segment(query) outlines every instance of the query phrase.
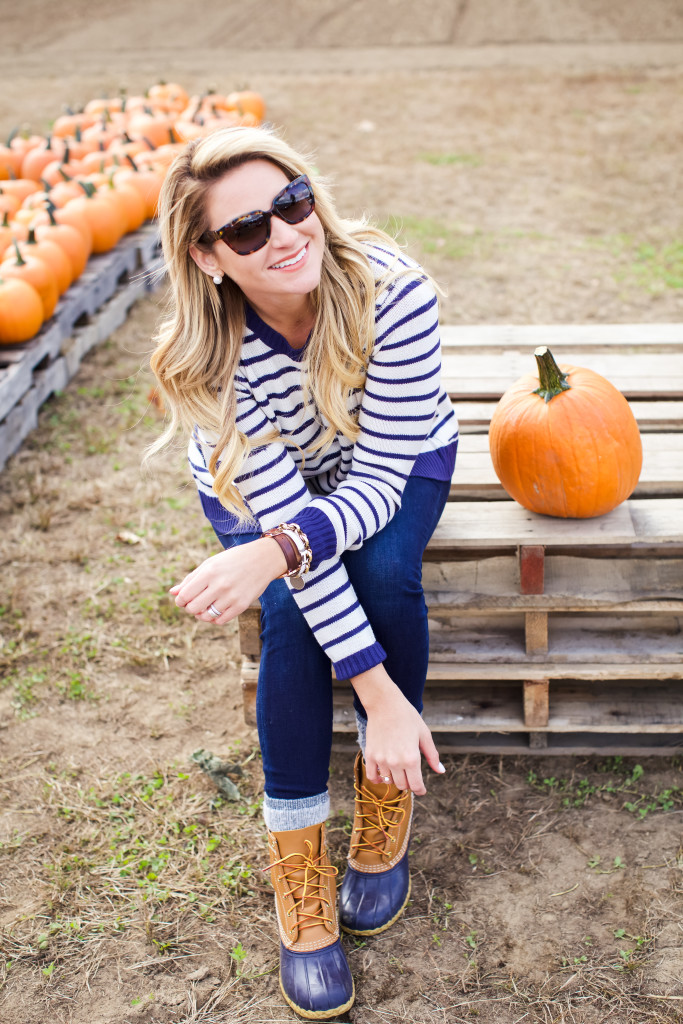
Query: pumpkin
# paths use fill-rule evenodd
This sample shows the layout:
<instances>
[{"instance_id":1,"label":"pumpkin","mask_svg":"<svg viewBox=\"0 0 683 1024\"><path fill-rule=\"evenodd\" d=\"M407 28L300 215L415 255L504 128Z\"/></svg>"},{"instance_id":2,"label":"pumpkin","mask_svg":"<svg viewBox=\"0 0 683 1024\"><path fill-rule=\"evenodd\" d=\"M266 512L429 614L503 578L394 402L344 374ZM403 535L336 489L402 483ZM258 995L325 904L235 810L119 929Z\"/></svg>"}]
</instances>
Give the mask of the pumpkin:
<instances>
[{"instance_id":1,"label":"pumpkin","mask_svg":"<svg viewBox=\"0 0 683 1024\"><path fill-rule=\"evenodd\" d=\"M24 257L15 240L14 245L15 256L5 256L0 266L0 275L6 279L20 279L29 283L39 294L43 307L43 317L46 321L53 313L59 297L56 275L50 266L39 259L31 256Z\"/></svg>"},{"instance_id":2,"label":"pumpkin","mask_svg":"<svg viewBox=\"0 0 683 1024\"><path fill-rule=\"evenodd\" d=\"M90 253L90 248L83 235L76 227L67 223L59 223L56 218L54 210L50 208L37 214L35 220L35 233L38 240L42 241L47 239L55 242L61 246L70 262L72 274L72 280L76 280L84 270Z\"/></svg>"},{"instance_id":3,"label":"pumpkin","mask_svg":"<svg viewBox=\"0 0 683 1024\"><path fill-rule=\"evenodd\" d=\"M72 199L67 205L85 215L92 232L92 252L97 253L103 253L113 248L121 238L124 233L124 226L121 221L117 206L104 194L98 193L93 185L85 182L80 182L83 193L81 197Z\"/></svg>"},{"instance_id":4,"label":"pumpkin","mask_svg":"<svg viewBox=\"0 0 683 1024\"><path fill-rule=\"evenodd\" d=\"M18 250L24 258L32 257L46 263L53 271L56 279L58 291L60 295L64 293L73 281L73 274L72 265L64 249L56 242L44 238L40 240L36 237L35 227L31 224L26 241L18 243Z\"/></svg>"},{"instance_id":5,"label":"pumpkin","mask_svg":"<svg viewBox=\"0 0 683 1024\"><path fill-rule=\"evenodd\" d=\"M587 518L605 514L629 497L637 484L642 465L642 445L636 420L625 397L606 379L589 369L571 366L558 367L550 351L544 345L535 351L539 374L522 377L503 395L492 416L489 433L489 446L495 472L509 495L530 511L558 517Z\"/></svg>"},{"instance_id":6,"label":"pumpkin","mask_svg":"<svg viewBox=\"0 0 683 1024\"><path fill-rule=\"evenodd\" d=\"M43 322L43 303L37 291L28 282L15 278L0 278L0 344L15 344L29 340L37 333Z\"/></svg>"}]
</instances>

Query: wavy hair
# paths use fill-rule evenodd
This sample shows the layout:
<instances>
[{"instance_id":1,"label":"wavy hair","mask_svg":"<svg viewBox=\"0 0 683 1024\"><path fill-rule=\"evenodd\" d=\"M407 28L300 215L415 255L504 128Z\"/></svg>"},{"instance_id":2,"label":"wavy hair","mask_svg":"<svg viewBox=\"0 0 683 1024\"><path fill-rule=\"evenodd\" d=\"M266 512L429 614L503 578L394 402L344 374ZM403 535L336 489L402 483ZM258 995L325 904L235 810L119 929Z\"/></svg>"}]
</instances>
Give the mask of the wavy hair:
<instances>
[{"instance_id":1,"label":"wavy hair","mask_svg":"<svg viewBox=\"0 0 683 1024\"><path fill-rule=\"evenodd\" d=\"M244 293L226 276L218 288L190 255L191 245L209 251L213 243L199 241L209 228L205 201L210 187L231 170L253 160L267 160L281 169L290 181L305 173L314 182L315 210L323 228L325 240L320 283L311 294L315 320L302 364L305 402L317 409L324 428L314 448L324 451L339 431L354 443L360 430L348 407L350 395L364 387L366 371L374 344L376 296L397 276L410 271L392 267L377 280L362 245L372 241L390 249L398 259L401 251L393 238L364 221L345 221L337 214L326 182L314 174L310 160L298 153L269 128L236 127L217 130L206 137L189 142L169 170L160 196L159 215L163 252L171 289L170 307L157 332L151 364L170 418L167 428L147 452L149 458L173 439L179 426L192 431L197 424L215 443L208 467L214 478L213 489L223 505L241 519L250 517L234 481L252 444L236 426L236 399L233 383L239 362L245 325ZM275 431L271 437L257 439L258 446L280 437Z\"/></svg>"}]
</instances>

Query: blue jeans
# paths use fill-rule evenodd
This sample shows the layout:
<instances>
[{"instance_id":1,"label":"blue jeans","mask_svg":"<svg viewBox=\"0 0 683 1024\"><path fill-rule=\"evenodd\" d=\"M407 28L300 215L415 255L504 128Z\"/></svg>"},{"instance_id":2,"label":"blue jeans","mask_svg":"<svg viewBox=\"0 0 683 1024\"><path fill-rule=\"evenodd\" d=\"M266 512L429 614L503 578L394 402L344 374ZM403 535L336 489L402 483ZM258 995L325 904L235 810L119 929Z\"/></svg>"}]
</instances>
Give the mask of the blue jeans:
<instances>
[{"instance_id":1,"label":"blue jeans","mask_svg":"<svg viewBox=\"0 0 683 1024\"><path fill-rule=\"evenodd\" d=\"M283 579L271 582L261 597L262 648L256 704L257 724L265 774L266 822L272 829L303 827L326 819L327 789L332 738L332 685L330 660L315 639ZM360 602L379 642L388 654L384 663L389 676L420 713L429 652L427 613L421 582L422 555L438 522L449 493L450 481L440 481L410 476L404 491L401 508L382 530L364 542L360 549L346 552L341 557ZM239 535L217 534L224 547L250 542L260 535L252 533ZM357 716L366 720L365 712L357 697L353 697Z\"/></svg>"}]
</instances>

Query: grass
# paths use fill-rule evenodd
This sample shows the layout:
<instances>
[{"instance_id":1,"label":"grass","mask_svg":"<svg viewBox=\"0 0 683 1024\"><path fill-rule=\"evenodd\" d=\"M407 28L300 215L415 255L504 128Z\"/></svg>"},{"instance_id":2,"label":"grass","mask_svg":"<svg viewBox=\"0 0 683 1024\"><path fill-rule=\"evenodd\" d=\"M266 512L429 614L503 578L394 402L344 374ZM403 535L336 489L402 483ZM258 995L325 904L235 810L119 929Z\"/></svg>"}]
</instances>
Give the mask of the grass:
<instances>
[{"instance_id":1,"label":"grass","mask_svg":"<svg viewBox=\"0 0 683 1024\"><path fill-rule=\"evenodd\" d=\"M467 153L457 153L447 152L443 153L433 152L424 152L418 155L420 160L435 166L467 166L476 167L482 164L483 158L477 154Z\"/></svg>"},{"instance_id":2,"label":"grass","mask_svg":"<svg viewBox=\"0 0 683 1024\"><path fill-rule=\"evenodd\" d=\"M605 781L583 777L557 778L553 776L541 778L533 768L528 772L527 783L537 789L551 794L556 798L558 807L564 809L582 807L599 797L606 801L616 800L620 807L641 820L656 812L665 812L683 808L683 787L669 786L654 792L641 782L645 773L643 767L637 763L627 769L623 757L617 756L598 763L597 771L610 777Z\"/></svg>"}]
</instances>

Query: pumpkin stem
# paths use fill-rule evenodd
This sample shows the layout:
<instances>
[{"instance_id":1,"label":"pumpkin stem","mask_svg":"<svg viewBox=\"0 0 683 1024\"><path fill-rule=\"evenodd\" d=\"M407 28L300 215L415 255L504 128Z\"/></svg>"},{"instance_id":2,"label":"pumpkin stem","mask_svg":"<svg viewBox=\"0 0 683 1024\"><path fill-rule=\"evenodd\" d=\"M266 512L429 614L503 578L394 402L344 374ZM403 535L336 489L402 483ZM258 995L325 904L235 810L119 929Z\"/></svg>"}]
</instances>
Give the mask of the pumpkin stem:
<instances>
[{"instance_id":1,"label":"pumpkin stem","mask_svg":"<svg viewBox=\"0 0 683 1024\"><path fill-rule=\"evenodd\" d=\"M16 254L16 262L15 266L21 266L25 265L26 261L23 257L19 249L17 240L18 239L14 238L12 239Z\"/></svg>"},{"instance_id":2,"label":"pumpkin stem","mask_svg":"<svg viewBox=\"0 0 683 1024\"><path fill-rule=\"evenodd\" d=\"M546 403L563 391L571 390L571 386L567 382L567 375L561 371L549 349L545 346L539 346L534 353L538 368L540 387L533 392L543 398Z\"/></svg>"}]
</instances>

